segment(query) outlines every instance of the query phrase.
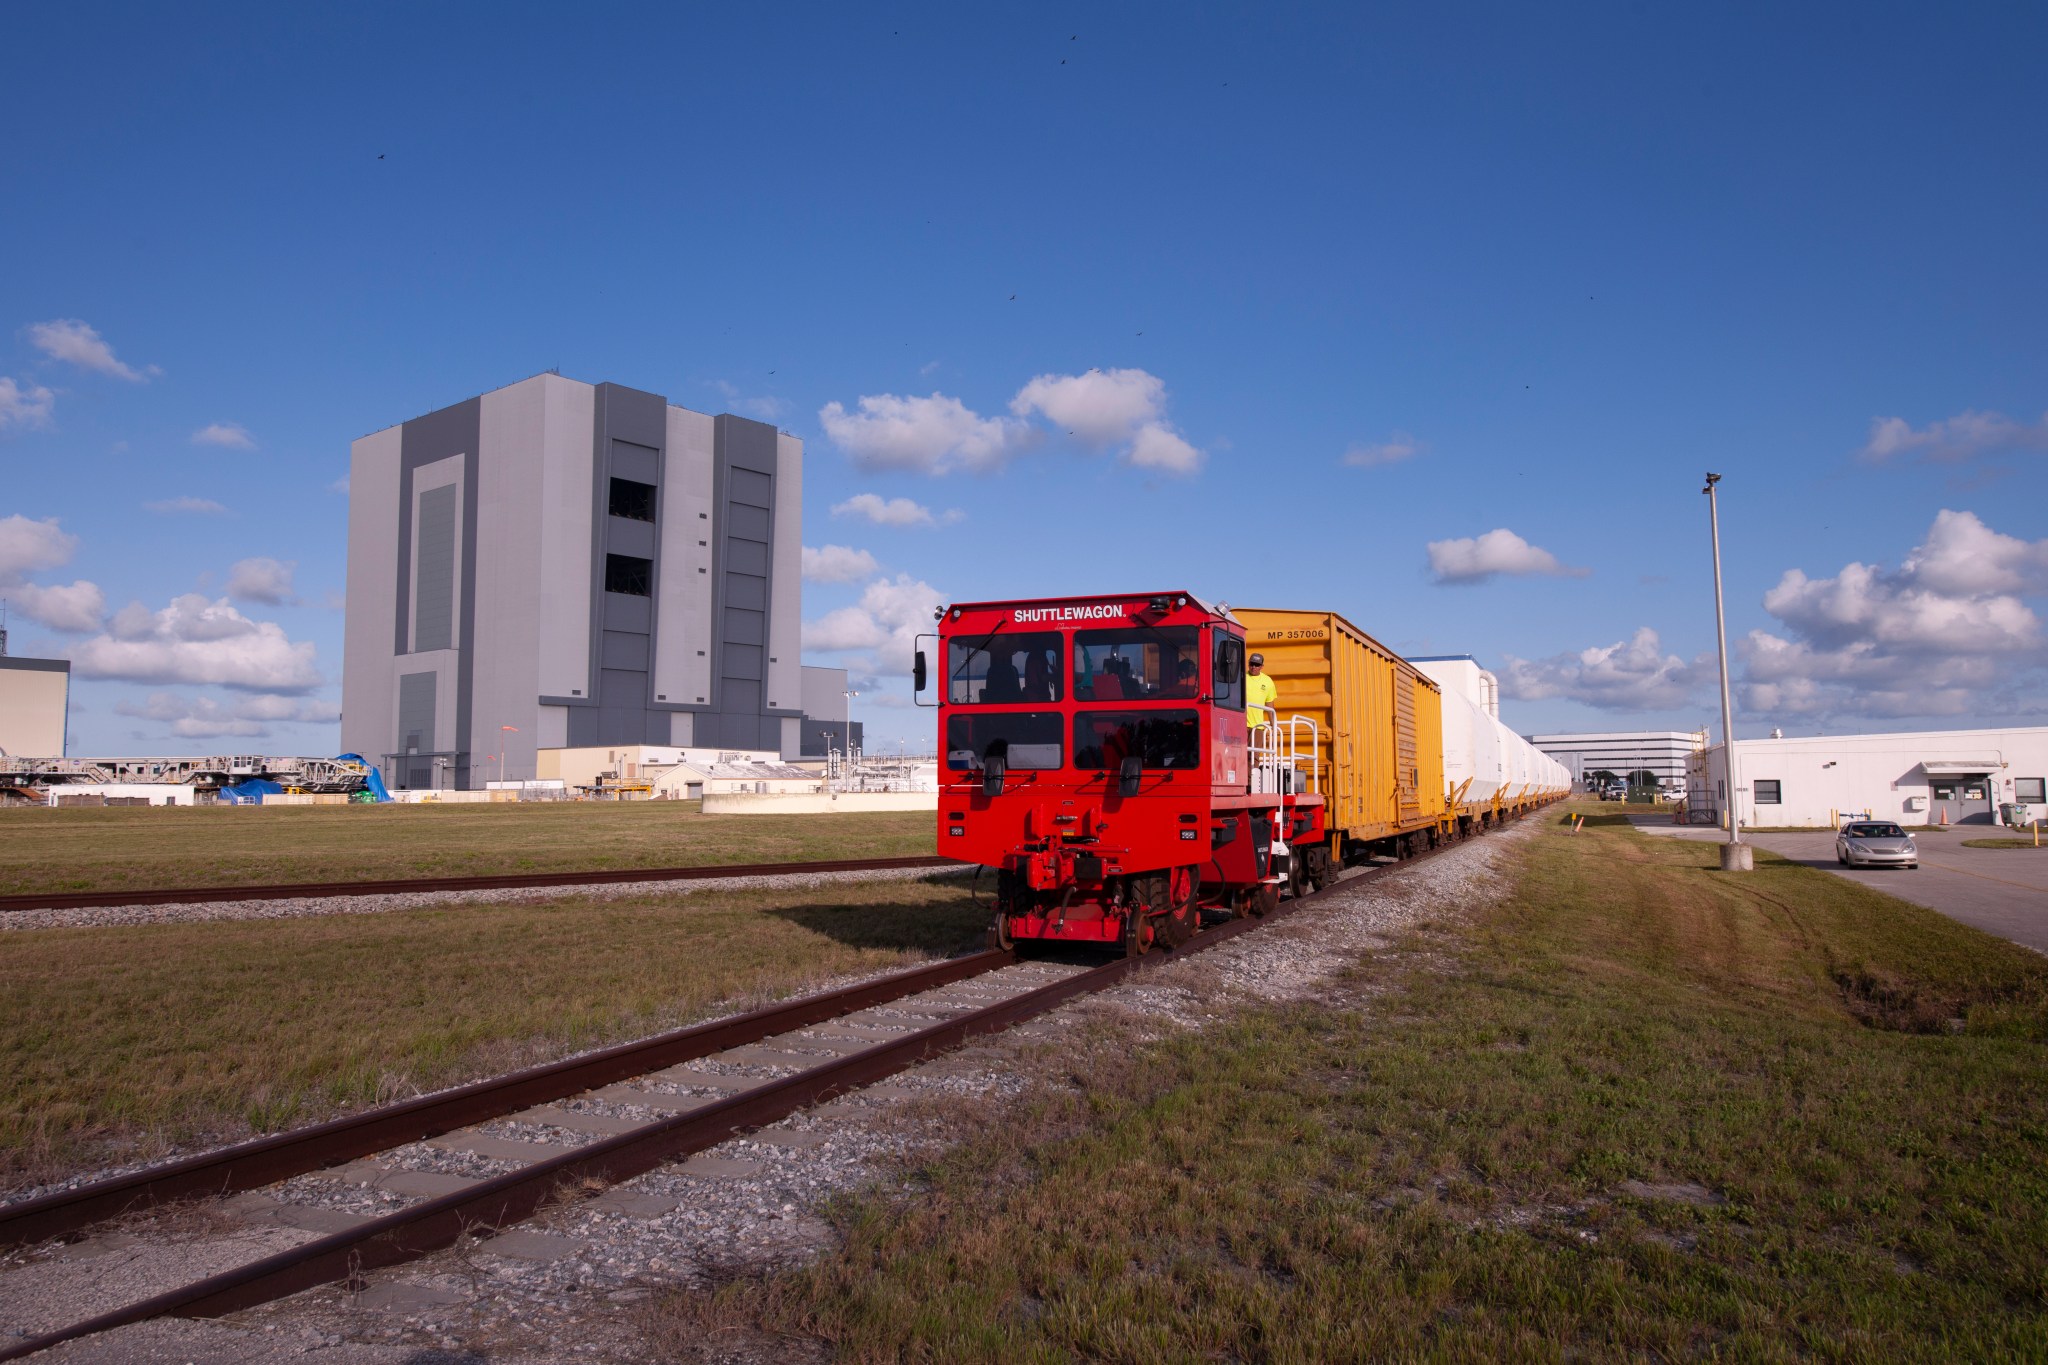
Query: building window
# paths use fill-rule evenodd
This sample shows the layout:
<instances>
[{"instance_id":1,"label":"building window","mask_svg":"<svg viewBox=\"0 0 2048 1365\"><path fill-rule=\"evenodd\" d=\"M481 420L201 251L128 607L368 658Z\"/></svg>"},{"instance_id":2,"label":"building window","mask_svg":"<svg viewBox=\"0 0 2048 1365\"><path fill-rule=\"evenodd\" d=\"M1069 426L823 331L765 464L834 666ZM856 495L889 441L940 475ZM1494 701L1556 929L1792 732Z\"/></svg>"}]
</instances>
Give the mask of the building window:
<instances>
[{"instance_id":1,"label":"building window","mask_svg":"<svg viewBox=\"0 0 2048 1365\"><path fill-rule=\"evenodd\" d=\"M2015 802L2037 805L2048 803L2048 778L2015 778Z\"/></svg>"},{"instance_id":2,"label":"building window","mask_svg":"<svg viewBox=\"0 0 2048 1365\"><path fill-rule=\"evenodd\" d=\"M647 522L655 521L656 489L654 485L614 477L610 479L609 498L609 515Z\"/></svg>"},{"instance_id":3,"label":"building window","mask_svg":"<svg viewBox=\"0 0 2048 1365\"><path fill-rule=\"evenodd\" d=\"M1759 805L1782 805L1780 780L1755 780L1754 785L1754 802Z\"/></svg>"},{"instance_id":4,"label":"building window","mask_svg":"<svg viewBox=\"0 0 2048 1365\"><path fill-rule=\"evenodd\" d=\"M613 554L608 554L606 558L605 588L607 592L651 597L652 565L651 559Z\"/></svg>"}]
</instances>

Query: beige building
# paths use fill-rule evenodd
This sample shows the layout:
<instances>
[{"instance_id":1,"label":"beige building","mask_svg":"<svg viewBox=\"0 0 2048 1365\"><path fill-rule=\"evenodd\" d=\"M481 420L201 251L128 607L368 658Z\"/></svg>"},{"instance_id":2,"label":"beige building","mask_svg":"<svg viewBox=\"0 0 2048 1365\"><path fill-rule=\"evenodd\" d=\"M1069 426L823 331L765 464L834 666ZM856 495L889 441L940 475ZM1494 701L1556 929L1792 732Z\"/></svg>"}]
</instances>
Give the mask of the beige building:
<instances>
[{"instance_id":1,"label":"beige building","mask_svg":"<svg viewBox=\"0 0 2048 1365\"><path fill-rule=\"evenodd\" d=\"M70 661L0 656L0 752L11 757L51 758L65 755Z\"/></svg>"}]
</instances>

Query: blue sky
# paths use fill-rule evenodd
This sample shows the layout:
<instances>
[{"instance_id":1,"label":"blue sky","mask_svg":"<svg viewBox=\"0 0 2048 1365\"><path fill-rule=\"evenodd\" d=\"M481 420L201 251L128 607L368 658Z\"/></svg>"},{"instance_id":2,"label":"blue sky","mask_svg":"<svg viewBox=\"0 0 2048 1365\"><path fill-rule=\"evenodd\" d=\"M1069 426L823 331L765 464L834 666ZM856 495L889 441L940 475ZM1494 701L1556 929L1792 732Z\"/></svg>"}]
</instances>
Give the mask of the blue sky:
<instances>
[{"instance_id":1,"label":"blue sky","mask_svg":"<svg viewBox=\"0 0 2048 1365\"><path fill-rule=\"evenodd\" d=\"M0 171L0 593L12 601L13 651L74 658L73 752L331 751L338 705L347 446L354 437L547 368L774 420L807 441L807 659L853 667L872 738L924 740L929 714L904 708L904 640L933 601L1181 587L1233 603L1334 608L1406 653L1470 652L1500 672L1517 729L1693 728L1716 711L1702 471L1719 470L1740 733L2045 722L2048 668L2040 617L2048 584L2048 273L2038 6L1202 7L350 7L45 7L12 13L0 73L8 149Z\"/></svg>"}]
</instances>

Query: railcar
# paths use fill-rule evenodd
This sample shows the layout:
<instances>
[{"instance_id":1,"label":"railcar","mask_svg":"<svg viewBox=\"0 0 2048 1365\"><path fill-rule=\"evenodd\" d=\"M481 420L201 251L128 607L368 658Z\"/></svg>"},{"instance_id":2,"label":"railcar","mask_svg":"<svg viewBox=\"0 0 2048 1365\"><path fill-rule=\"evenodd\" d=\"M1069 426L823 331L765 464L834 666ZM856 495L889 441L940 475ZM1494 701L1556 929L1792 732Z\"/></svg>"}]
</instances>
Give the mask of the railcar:
<instances>
[{"instance_id":1,"label":"railcar","mask_svg":"<svg viewBox=\"0 0 2048 1365\"><path fill-rule=\"evenodd\" d=\"M937 851L995 871L993 945L1045 939L1116 947L1131 955L1185 941L1210 917L1268 913L1284 889L1297 896L1330 883L1347 862L1411 854L1523 812L1564 792L1559 767L1491 719L1483 736L1492 773L1483 785L1471 769L1475 733L1458 694L1447 765L1446 702L1439 682L1334 613L1230 609L1182 592L957 604L939 609L936 632L920 637L914 669L919 704L937 707L940 772ZM1245 657L1261 651L1278 690L1273 724L1247 726Z\"/></svg>"},{"instance_id":2,"label":"railcar","mask_svg":"<svg viewBox=\"0 0 2048 1365\"><path fill-rule=\"evenodd\" d=\"M1282 886L1322 885L1336 875L1326 844L1323 797L1315 786L1317 734L1310 721L1247 728L1244 629L1227 612L1183 591L1135 595L958 604L941 610L932 656L917 651L917 692L934 691L941 752L938 851L996 871L994 943L1036 939L1117 945L1132 955L1184 941L1200 927L1202 913L1264 914L1277 903Z\"/></svg>"}]
</instances>

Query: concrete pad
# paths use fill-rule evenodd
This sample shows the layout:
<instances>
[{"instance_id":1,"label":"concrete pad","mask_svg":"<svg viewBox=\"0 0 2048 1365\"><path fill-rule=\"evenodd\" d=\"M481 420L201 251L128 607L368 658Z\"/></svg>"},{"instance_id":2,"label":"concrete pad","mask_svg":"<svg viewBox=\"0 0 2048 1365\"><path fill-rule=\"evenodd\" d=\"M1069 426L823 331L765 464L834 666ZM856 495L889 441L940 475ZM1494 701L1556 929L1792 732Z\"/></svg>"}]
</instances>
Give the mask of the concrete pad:
<instances>
[{"instance_id":1,"label":"concrete pad","mask_svg":"<svg viewBox=\"0 0 2048 1365\"><path fill-rule=\"evenodd\" d=\"M471 1295L456 1287L408 1281L392 1281L373 1285L351 1298L352 1306L387 1311L402 1315L416 1313L427 1309L451 1306L469 1301Z\"/></svg>"},{"instance_id":2,"label":"concrete pad","mask_svg":"<svg viewBox=\"0 0 2048 1365\"><path fill-rule=\"evenodd\" d=\"M677 1170L684 1174L708 1178L740 1178L759 1174L763 1168L761 1162L698 1155L682 1163Z\"/></svg>"},{"instance_id":3,"label":"concrete pad","mask_svg":"<svg viewBox=\"0 0 2048 1365\"><path fill-rule=\"evenodd\" d=\"M741 1076L709 1073L677 1067L654 1073L648 1078L678 1085L702 1087L737 1093L769 1084L780 1078Z\"/></svg>"},{"instance_id":4,"label":"concrete pad","mask_svg":"<svg viewBox=\"0 0 2048 1365\"><path fill-rule=\"evenodd\" d=\"M824 1133L809 1131L777 1130L764 1130L748 1135L749 1140L777 1147L801 1150L815 1148L824 1144L830 1140L830 1136Z\"/></svg>"},{"instance_id":5,"label":"concrete pad","mask_svg":"<svg viewBox=\"0 0 2048 1365\"><path fill-rule=\"evenodd\" d=\"M720 1065L762 1065L789 1068L801 1068L816 1064L820 1059L813 1055L804 1055L764 1045L751 1045L714 1055L706 1060Z\"/></svg>"},{"instance_id":6,"label":"concrete pad","mask_svg":"<svg viewBox=\"0 0 2048 1365\"><path fill-rule=\"evenodd\" d=\"M281 1202L259 1192L249 1192L227 1201L223 1208L246 1221L300 1229L325 1234L350 1230L372 1220L371 1216L333 1209Z\"/></svg>"},{"instance_id":7,"label":"concrete pad","mask_svg":"<svg viewBox=\"0 0 2048 1365\"><path fill-rule=\"evenodd\" d=\"M576 1132L607 1136L633 1131L646 1125L646 1121L572 1110L549 1105L535 1107L510 1116L513 1121L553 1126Z\"/></svg>"},{"instance_id":8,"label":"concrete pad","mask_svg":"<svg viewBox=\"0 0 2048 1365\"><path fill-rule=\"evenodd\" d=\"M850 1055L865 1050L874 1045L874 1040L864 1038L837 1036L818 1036L787 1039L787 1045L792 1048L800 1047L809 1050L811 1061L820 1060L818 1053L826 1053L833 1057Z\"/></svg>"},{"instance_id":9,"label":"concrete pad","mask_svg":"<svg viewBox=\"0 0 2048 1365\"><path fill-rule=\"evenodd\" d=\"M645 1090L628 1083L619 1083L587 1092L589 1097L614 1103L636 1105L677 1113L696 1107L705 1102L702 1098L678 1096Z\"/></svg>"},{"instance_id":10,"label":"concrete pad","mask_svg":"<svg viewBox=\"0 0 2048 1365\"><path fill-rule=\"evenodd\" d=\"M586 1207L594 1210L641 1218L653 1218L674 1210L681 1201L677 1198L646 1193L624 1188L615 1188L589 1201Z\"/></svg>"},{"instance_id":11,"label":"concrete pad","mask_svg":"<svg viewBox=\"0 0 2048 1365\"><path fill-rule=\"evenodd\" d=\"M475 1179L435 1172L414 1171L389 1168L370 1161L360 1161L315 1174L396 1193L426 1198L433 1198L471 1188L483 1182Z\"/></svg>"},{"instance_id":12,"label":"concrete pad","mask_svg":"<svg viewBox=\"0 0 2048 1365\"><path fill-rule=\"evenodd\" d=\"M578 1239L524 1229L513 1229L494 1236L481 1243L480 1250L494 1255L536 1262L553 1261L585 1249L588 1244Z\"/></svg>"},{"instance_id":13,"label":"concrete pad","mask_svg":"<svg viewBox=\"0 0 2048 1365\"><path fill-rule=\"evenodd\" d=\"M469 1131L459 1131L428 1139L425 1145L441 1150L466 1153L493 1160L522 1164L534 1164L576 1150L574 1145L556 1145L501 1138Z\"/></svg>"}]
</instances>

